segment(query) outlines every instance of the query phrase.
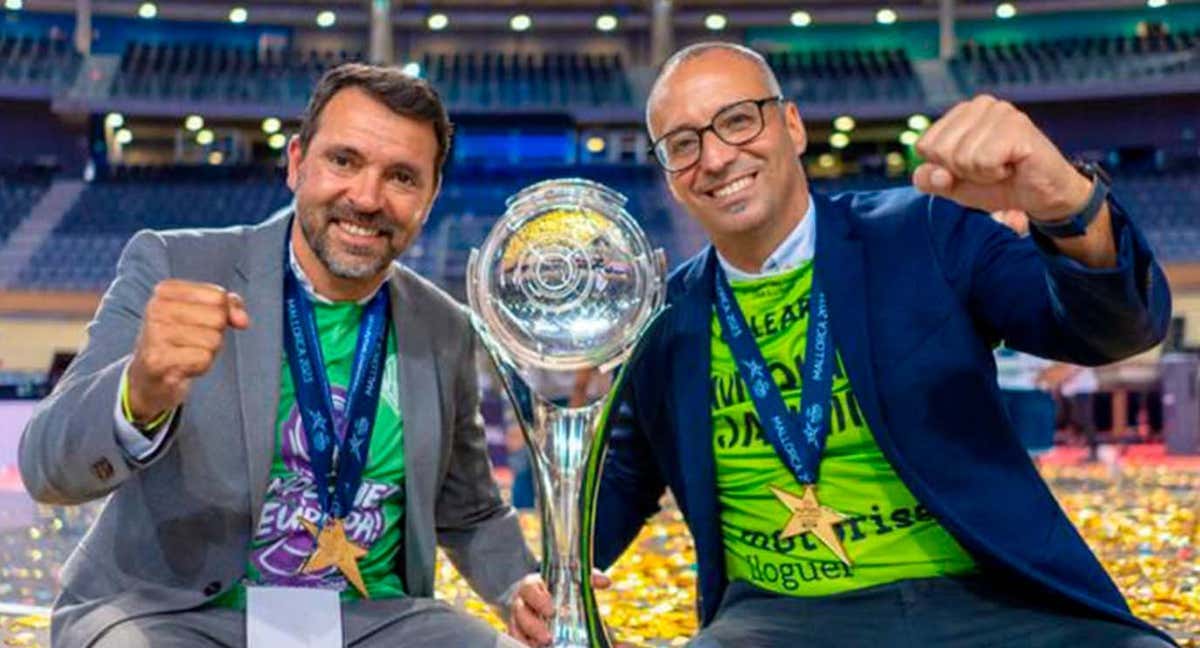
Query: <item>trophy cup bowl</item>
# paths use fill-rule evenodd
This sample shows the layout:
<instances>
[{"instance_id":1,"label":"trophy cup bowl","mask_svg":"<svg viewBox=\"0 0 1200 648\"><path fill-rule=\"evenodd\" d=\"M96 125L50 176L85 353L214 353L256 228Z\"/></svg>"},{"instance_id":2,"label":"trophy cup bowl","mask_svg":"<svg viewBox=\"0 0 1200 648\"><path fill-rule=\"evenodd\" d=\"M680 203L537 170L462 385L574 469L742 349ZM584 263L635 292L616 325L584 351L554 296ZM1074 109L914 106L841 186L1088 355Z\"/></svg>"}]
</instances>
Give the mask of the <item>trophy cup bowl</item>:
<instances>
[{"instance_id":1,"label":"trophy cup bowl","mask_svg":"<svg viewBox=\"0 0 1200 648\"><path fill-rule=\"evenodd\" d=\"M643 231L625 209L625 197L603 185L579 178L547 180L527 187L507 200L505 211L479 249L472 250L467 270L467 292L474 326L495 367L516 414L530 452L542 528L541 573L553 597L555 613L550 622L553 647L606 647L611 644L598 612L590 582L595 499L605 444L596 436L621 386L619 377L606 395L576 407L558 405L535 389L534 372L611 371L634 354L637 341L660 313L665 289L665 258L661 250L652 249Z\"/></svg>"}]
</instances>

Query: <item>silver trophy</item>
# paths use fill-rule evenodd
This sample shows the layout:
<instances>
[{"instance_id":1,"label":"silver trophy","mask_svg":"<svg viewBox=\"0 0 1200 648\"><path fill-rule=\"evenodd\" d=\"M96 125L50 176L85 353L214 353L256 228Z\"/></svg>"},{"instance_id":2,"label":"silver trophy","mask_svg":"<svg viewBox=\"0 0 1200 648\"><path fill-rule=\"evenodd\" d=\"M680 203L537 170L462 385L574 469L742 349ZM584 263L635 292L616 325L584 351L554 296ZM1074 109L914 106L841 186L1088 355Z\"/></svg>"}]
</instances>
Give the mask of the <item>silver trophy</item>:
<instances>
[{"instance_id":1,"label":"silver trophy","mask_svg":"<svg viewBox=\"0 0 1200 648\"><path fill-rule=\"evenodd\" d=\"M619 375L606 395L579 406L557 404L531 386L535 372L610 371L629 360L640 337L661 310L664 293L665 258L661 250L652 249L643 231L625 209L625 197L603 185L582 179L556 179L533 184L508 199L506 213L496 222L480 249L472 249L467 271L467 296L474 315L472 321L495 366L516 413L530 451L542 526L542 574L553 597L555 614L550 621L553 647L609 647L610 641L600 618L590 581L593 559L594 506L604 451L604 420L622 382Z\"/></svg>"}]
</instances>

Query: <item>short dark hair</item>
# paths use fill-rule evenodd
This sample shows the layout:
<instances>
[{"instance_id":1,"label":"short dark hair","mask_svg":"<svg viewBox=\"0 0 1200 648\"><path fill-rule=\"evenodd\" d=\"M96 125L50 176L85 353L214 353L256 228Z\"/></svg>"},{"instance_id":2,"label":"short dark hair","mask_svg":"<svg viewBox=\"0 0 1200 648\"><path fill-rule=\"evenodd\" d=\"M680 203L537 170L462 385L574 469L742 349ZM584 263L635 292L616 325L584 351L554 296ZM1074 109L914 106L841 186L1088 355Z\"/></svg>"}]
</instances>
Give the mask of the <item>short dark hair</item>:
<instances>
[{"instance_id":1,"label":"short dark hair","mask_svg":"<svg viewBox=\"0 0 1200 648\"><path fill-rule=\"evenodd\" d=\"M325 107L334 95L345 88L358 88L385 105L396 114L426 122L432 125L438 146L434 172L439 179L450 148L453 127L439 95L428 81L412 76L395 67L352 62L339 65L329 70L321 77L303 114L298 137L302 151L306 152L317 130L320 117Z\"/></svg>"}]
</instances>

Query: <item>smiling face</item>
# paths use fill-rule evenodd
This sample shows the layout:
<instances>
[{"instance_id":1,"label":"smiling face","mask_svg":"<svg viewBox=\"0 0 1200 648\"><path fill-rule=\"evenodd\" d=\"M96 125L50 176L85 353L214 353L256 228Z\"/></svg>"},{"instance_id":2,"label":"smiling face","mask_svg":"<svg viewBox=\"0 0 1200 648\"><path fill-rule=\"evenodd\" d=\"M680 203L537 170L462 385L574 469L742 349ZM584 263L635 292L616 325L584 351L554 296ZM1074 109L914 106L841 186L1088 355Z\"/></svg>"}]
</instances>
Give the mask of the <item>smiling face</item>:
<instances>
[{"instance_id":1,"label":"smiling face","mask_svg":"<svg viewBox=\"0 0 1200 648\"><path fill-rule=\"evenodd\" d=\"M763 105L764 130L755 138L738 146L727 145L710 131L704 132L700 158L694 166L677 173L666 173L670 191L705 230L719 249L746 239L782 239L801 218L807 203L807 187L798 159L806 147L806 136L795 105L789 102L769 102ZM649 100L647 112L649 133L654 140L682 127L703 128L720 110L739 101L761 99L778 94L778 86L765 77L763 69L745 56L725 49L712 49L683 60L656 83Z\"/></svg>"},{"instance_id":2,"label":"smiling face","mask_svg":"<svg viewBox=\"0 0 1200 648\"><path fill-rule=\"evenodd\" d=\"M432 123L397 114L360 88L348 87L332 96L320 114L318 126L305 151L297 137L288 144L288 184L295 194L298 231L293 231L293 245L300 262L318 290L332 286L344 288L373 287L387 271L389 264L418 237L438 189L437 158L439 147Z\"/></svg>"}]
</instances>

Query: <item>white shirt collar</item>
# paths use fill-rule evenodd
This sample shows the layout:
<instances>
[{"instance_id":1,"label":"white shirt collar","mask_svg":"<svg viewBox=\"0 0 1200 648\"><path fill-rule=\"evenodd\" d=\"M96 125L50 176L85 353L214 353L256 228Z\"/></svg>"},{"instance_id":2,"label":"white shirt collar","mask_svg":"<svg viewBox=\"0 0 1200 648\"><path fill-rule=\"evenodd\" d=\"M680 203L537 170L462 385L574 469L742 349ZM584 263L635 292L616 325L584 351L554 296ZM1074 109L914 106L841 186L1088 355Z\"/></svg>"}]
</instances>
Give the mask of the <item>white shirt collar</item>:
<instances>
[{"instance_id":1,"label":"white shirt collar","mask_svg":"<svg viewBox=\"0 0 1200 648\"><path fill-rule=\"evenodd\" d=\"M729 281L747 281L776 275L791 270L812 259L815 255L816 223L814 203L810 194L808 207L804 216L791 232L768 257L758 273L751 273L738 269L717 251L717 257Z\"/></svg>"},{"instance_id":2,"label":"white shirt collar","mask_svg":"<svg viewBox=\"0 0 1200 648\"><path fill-rule=\"evenodd\" d=\"M295 254L293 247L289 243L288 248L289 264L291 269L304 291L316 302L324 304L334 304L334 301L318 293L315 289L311 281L301 266ZM366 305L386 282L386 279L365 297L356 302L360 305Z\"/></svg>"}]
</instances>

